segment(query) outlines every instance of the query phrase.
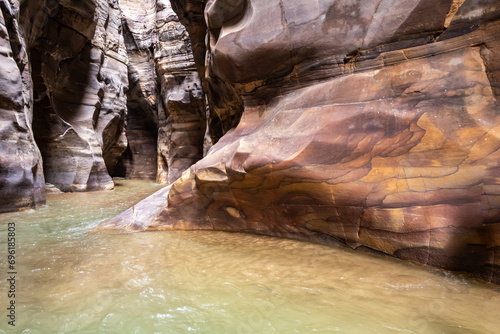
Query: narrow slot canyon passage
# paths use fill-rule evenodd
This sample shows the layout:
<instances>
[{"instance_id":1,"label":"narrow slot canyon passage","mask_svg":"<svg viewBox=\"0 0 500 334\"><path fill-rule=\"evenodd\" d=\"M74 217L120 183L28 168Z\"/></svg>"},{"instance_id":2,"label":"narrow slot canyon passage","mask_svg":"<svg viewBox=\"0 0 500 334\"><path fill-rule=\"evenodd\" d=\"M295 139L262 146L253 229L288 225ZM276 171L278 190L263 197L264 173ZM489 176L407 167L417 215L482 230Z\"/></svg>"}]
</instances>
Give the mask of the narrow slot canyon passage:
<instances>
[{"instance_id":1,"label":"narrow slot canyon passage","mask_svg":"<svg viewBox=\"0 0 500 334\"><path fill-rule=\"evenodd\" d=\"M0 0L0 270L3 316L0 333L427 333L497 333L500 289L500 1L496 0L314 0Z\"/></svg>"}]
</instances>

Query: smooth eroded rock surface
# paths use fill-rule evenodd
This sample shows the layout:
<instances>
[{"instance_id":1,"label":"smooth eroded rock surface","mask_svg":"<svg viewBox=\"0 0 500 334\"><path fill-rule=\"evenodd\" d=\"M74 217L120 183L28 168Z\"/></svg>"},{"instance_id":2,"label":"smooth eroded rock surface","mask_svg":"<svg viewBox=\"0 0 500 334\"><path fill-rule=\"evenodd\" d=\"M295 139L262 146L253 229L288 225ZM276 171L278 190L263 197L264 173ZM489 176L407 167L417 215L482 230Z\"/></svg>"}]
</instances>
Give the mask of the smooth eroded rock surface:
<instances>
[{"instance_id":1,"label":"smooth eroded rock surface","mask_svg":"<svg viewBox=\"0 0 500 334\"><path fill-rule=\"evenodd\" d=\"M374 251L447 269L471 271L486 281L500 283L500 139L499 78L500 2L491 0L442 1L438 3L424 0L340 1L219 0L206 2L205 15L208 26L207 52L205 72L211 109L217 111L217 96L234 96L241 100L244 110L237 126L220 139L205 158L190 168L172 185L163 212L137 222L124 222L123 215L106 222L106 227L127 225L129 230L203 229L250 232L337 244ZM193 15L191 3L174 0L174 7L195 36L201 25L199 15ZM146 200L135 209L151 210L158 202ZM237 116L239 106L235 103L225 114Z\"/></svg>"},{"instance_id":2,"label":"smooth eroded rock surface","mask_svg":"<svg viewBox=\"0 0 500 334\"><path fill-rule=\"evenodd\" d=\"M127 136L129 140L129 150L124 160L127 177L156 179L158 183L174 182L181 173L203 157L203 149L206 124L205 97L197 70L195 66L188 34L172 9L169 0L152 0L148 1L120 0L120 7L123 11L125 22L125 40L130 61L128 66L130 85L128 96Z\"/></svg>"},{"instance_id":3,"label":"smooth eroded rock surface","mask_svg":"<svg viewBox=\"0 0 500 334\"><path fill-rule=\"evenodd\" d=\"M12 6L12 2L1 0L0 7L0 133L0 212L32 208L45 204L44 180L42 159L34 139L31 125L33 116L32 89L32 84L24 34L21 30L19 13L16 7Z\"/></svg>"},{"instance_id":4,"label":"smooth eroded rock surface","mask_svg":"<svg viewBox=\"0 0 500 334\"><path fill-rule=\"evenodd\" d=\"M206 108L205 97L191 50L191 45L186 30L173 11L168 0L94 0L72 1L55 0L29 1L0 1L1 16L0 53L2 67L0 73L1 144L0 177L0 212L36 206L45 202L45 191L87 191L112 189L114 185L111 176L123 176L136 179L155 179L159 182L171 182L196 161L202 159L206 126Z\"/></svg>"},{"instance_id":5,"label":"smooth eroded rock surface","mask_svg":"<svg viewBox=\"0 0 500 334\"><path fill-rule=\"evenodd\" d=\"M57 2L51 1L31 2L25 1L21 9L24 18L23 25L31 34L27 45L32 69L34 104L33 133L42 155L46 182L63 191L82 191L112 189L114 185L106 166L113 167L126 147L125 129L126 99L125 92L128 88L128 80L126 74L128 60L122 34L121 14L115 2L101 0L79 2Z\"/></svg>"}]
</instances>

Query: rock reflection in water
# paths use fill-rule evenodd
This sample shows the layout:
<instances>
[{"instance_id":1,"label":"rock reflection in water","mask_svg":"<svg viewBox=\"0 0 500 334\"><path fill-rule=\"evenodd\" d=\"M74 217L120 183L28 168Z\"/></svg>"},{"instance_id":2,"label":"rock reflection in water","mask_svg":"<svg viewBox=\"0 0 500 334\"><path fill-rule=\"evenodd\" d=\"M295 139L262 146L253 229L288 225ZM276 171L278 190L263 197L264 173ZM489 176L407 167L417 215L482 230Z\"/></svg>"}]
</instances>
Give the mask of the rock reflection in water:
<instances>
[{"instance_id":1,"label":"rock reflection in water","mask_svg":"<svg viewBox=\"0 0 500 334\"><path fill-rule=\"evenodd\" d=\"M499 288L467 281L459 276L386 258L308 243L258 236L217 232L162 232L127 234L94 233L89 229L106 217L112 216L158 188L147 182L121 181L125 185L107 193L51 195L48 207L38 211L1 215L1 232L4 236L7 221L16 221L18 228L18 324L15 332L34 333L330 333L495 333L500 324L497 308L500 303ZM1 321L0 327L2 334L8 332L6 321ZM6 286L2 284L2 295L6 294ZM6 261L2 256L2 269Z\"/></svg>"}]
</instances>

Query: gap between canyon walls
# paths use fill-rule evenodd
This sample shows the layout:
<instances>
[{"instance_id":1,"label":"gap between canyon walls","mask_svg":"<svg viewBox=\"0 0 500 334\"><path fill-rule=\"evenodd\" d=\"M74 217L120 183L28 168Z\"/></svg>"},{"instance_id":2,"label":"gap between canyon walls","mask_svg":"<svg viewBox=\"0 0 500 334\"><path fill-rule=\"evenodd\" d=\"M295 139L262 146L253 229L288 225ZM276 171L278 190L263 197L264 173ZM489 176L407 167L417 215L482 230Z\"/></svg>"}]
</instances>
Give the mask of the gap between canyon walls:
<instances>
[{"instance_id":1,"label":"gap between canyon walls","mask_svg":"<svg viewBox=\"0 0 500 334\"><path fill-rule=\"evenodd\" d=\"M118 167L124 177L156 179L160 183L171 182L178 178L183 171L203 157L203 150L206 128L206 107L202 84L195 65L191 49L191 43L187 32L173 11L169 0L150 0L146 1L128 0L120 0L119 4L122 12L125 42L129 59L128 68L129 77L127 131L129 146Z\"/></svg>"},{"instance_id":2,"label":"gap between canyon walls","mask_svg":"<svg viewBox=\"0 0 500 334\"><path fill-rule=\"evenodd\" d=\"M188 34L172 10L168 0L148 1L106 0L65 1L51 0L35 1L27 0L15 1L1 0L1 44L2 70L0 84L2 88L1 107L2 111L0 177L1 212L33 207L45 202L45 191L87 191L112 189L114 185L111 176L155 180L160 183L172 182L186 169L203 156L203 148L211 145L210 140L205 143L207 109L201 81L193 57Z\"/></svg>"}]
</instances>

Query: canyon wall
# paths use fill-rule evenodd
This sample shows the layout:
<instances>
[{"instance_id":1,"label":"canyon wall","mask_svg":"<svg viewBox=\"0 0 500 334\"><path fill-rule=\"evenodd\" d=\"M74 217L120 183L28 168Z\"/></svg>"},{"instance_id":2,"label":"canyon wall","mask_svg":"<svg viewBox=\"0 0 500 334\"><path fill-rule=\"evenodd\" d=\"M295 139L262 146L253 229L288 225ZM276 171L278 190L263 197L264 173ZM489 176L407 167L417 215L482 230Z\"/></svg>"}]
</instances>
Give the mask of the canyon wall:
<instances>
[{"instance_id":1,"label":"canyon wall","mask_svg":"<svg viewBox=\"0 0 500 334\"><path fill-rule=\"evenodd\" d=\"M203 229L257 233L346 246L385 254L443 268L470 271L486 281L500 283L500 16L500 3L496 0L364 0L283 1L279 0L38 0L0 0L0 212L37 207L45 202L45 190L80 191L112 189L112 175L174 183L119 216L104 223L100 227L133 230Z\"/></svg>"},{"instance_id":2,"label":"canyon wall","mask_svg":"<svg viewBox=\"0 0 500 334\"><path fill-rule=\"evenodd\" d=\"M206 130L206 110L205 97L192 54L189 37L167 0L87 0L83 1L49 0L0 0L1 28L0 114L0 212L36 207L45 202L45 191L80 191L107 190L115 187L111 176L170 182L203 156L204 139Z\"/></svg>"},{"instance_id":3,"label":"canyon wall","mask_svg":"<svg viewBox=\"0 0 500 334\"><path fill-rule=\"evenodd\" d=\"M188 169L176 182L122 214L101 224L101 228L119 228L127 230L188 230L197 229L250 232L348 246L448 269L468 271L489 282L500 283L500 44L500 3L495 0L447 0L438 2L425 0L358 0L340 1L220 0L198 1L172 0L173 7L191 35L194 53L210 106L209 120L216 143L205 158ZM214 115L219 121L210 123Z\"/></svg>"},{"instance_id":4,"label":"canyon wall","mask_svg":"<svg viewBox=\"0 0 500 334\"><path fill-rule=\"evenodd\" d=\"M62 191L79 191L112 189L114 185L105 165L114 165L126 146L124 119L126 112L126 100L125 91L129 88L126 74L127 64L127 56L121 32L122 28L120 11L115 3L106 1L86 2L67 1L59 3L52 1L24 1L21 5L21 25L30 30L26 35L28 39L26 45L31 63L34 100L33 132L42 155L45 181ZM40 22L39 26L29 25L32 20Z\"/></svg>"},{"instance_id":5,"label":"canyon wall","mask_svg":"<svg viewBox=\"0 0 500 334\"><path fill-rule=\"evenodd\" d=\"M205 97L192 54L189 36L172 9L169 0L151 0L147 1L127 0L119 0L125 23L125 42L128 52L130 89L128 93L128 103L127 134L130 151L123 157L127 167L126 175L131 178L156 179L158 183L172 182L186 169L203 157L204 138L206 129L206 112Z\"/></svg>"},{"instance_id":6,"label":"canyon wall","mask_svg":"<svg viewBox=\"0 0 500 334\"><path fill-rule=\"evenodd\" d=\"M24 35L19 24L19 17L18 8L11 6L11 3L5 0L0 0L0 126L0 212L10 211L25 207L35 207L45 203L45 199L43 167L41 155L34 138L32 129L33 107L33 100L31 76Z\"/></svg>"}]
</instances>

